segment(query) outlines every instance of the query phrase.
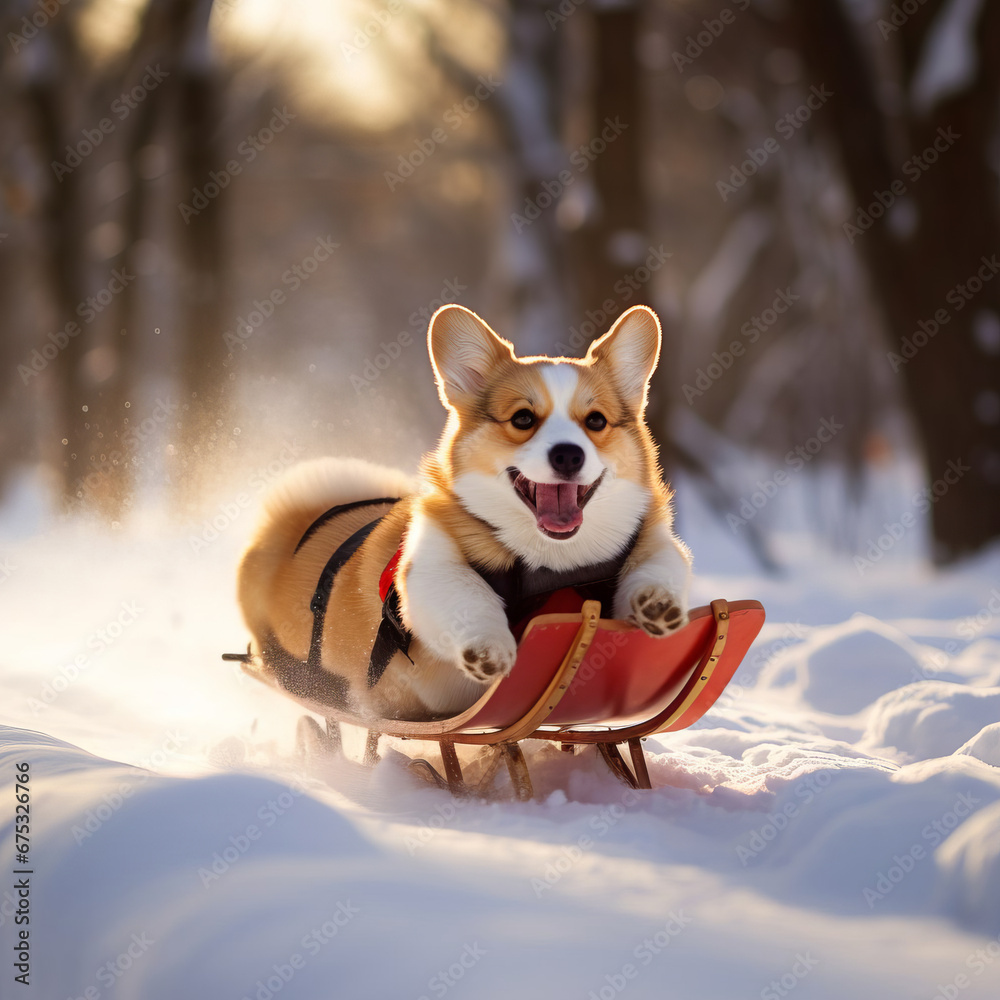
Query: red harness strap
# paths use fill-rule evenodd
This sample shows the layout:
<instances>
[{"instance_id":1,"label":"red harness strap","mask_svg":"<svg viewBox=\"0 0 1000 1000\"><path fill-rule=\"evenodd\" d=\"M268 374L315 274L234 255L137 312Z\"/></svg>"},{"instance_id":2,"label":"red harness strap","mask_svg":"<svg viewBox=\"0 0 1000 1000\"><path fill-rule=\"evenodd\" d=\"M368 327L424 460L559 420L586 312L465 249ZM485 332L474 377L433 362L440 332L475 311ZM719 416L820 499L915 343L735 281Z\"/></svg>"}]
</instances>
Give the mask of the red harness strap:
<instances>
[{"instance_id":1,"label":"red harness strap","mask_svg":"<svg viewBox=\"0 0 1000 1000\"><path fill-rule=\"evenodd\" d=\"M380 600L385 603L390 587L393 585L396 571L401 557L404 542L401 540L399 547L387 564L380 577L379 582L379 592Z\"/></svg>"}]
</instances>

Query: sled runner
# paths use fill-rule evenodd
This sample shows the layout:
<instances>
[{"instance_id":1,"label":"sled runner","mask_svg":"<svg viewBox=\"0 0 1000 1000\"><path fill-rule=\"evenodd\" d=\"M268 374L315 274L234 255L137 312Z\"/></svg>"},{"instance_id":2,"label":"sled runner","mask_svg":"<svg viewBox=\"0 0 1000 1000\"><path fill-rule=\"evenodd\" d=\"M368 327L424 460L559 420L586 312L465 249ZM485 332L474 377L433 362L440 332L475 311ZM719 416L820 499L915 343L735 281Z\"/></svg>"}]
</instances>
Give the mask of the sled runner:
<instances>
[{"instance_id":1,"label":"sled runner","mask_svg":"<svg viewBox=\"0 0 1000 1000\"><path fill-rule=\"evenodd\" d=\"M758 601L716 602L691 610L687 626L663 638L653 638L623 621L600 618L601 603L589 600L576 612L539 613L526 625L519 641L517 661L509 675L494 682L472 706L455 716L432 721L379 720L361 719L322 699L323 678L309 675L317 668L298 660L293 673L269 669L264 660L245 654L224 654L223 659L241 662L245 671L326 719L326 732L308 716L300 721L299 739L330 751L340 748L340 722L368 729L364 763L375 764L381 735L439 743L444 775L425 760L412 760L410 767L457 795L485 795L502 765L506 765L517 799L532 798L532 783L518 742L526 738L558 742L563 750L573 753L578 746L594 744L614 773L632 788L650 789L651 785L640 740L652 734L682 730L699 720L721 695L764 623L764 609ZM479 745L490 755L474 786L465 781L455 744ZM627 744L631 767L617 748Z\"/></svg>"}]
</instances>

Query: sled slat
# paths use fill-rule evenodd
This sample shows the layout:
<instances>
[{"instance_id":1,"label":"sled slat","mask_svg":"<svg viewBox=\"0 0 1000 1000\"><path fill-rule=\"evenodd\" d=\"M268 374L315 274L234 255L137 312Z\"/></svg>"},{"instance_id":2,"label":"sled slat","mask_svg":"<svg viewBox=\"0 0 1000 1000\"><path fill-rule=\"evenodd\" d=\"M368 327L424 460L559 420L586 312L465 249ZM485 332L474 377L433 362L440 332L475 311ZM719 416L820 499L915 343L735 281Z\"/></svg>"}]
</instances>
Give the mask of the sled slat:
<instances>
[{"instance_id":1,"label":"sled slat","mask_svg":"<svg viewBox=\"0 0 1000 1000\"><path fill-rule=\"evenodd\" d=\"M516 741L527 738L554 740L563 746L596 743L612 768L633 787L651 787L640 738L654 733L683 730L699 720L718 699L764 623L764 609L757 601L716 602L690 611L688 625L665 637L653 638L625 622L599 618L600 604L586 601L579 613L539 614L528 623L519 642L517 659L509 676L496 680L474 705L454 717L432 721L379 720L369 733L364 757L369 764L377 761L378 735L440 741L447 785L458 794L467 790L454 747L459 743L495 746L506 763L518 797L531 797L530 777ZM262 664L259 657L252 657L242 669L327 718L329 724L340 722L370 727L338 706L327 705L288 690ZM631 769L615 745L628 743L632 765Z\"/></svg>"}]
</instances>

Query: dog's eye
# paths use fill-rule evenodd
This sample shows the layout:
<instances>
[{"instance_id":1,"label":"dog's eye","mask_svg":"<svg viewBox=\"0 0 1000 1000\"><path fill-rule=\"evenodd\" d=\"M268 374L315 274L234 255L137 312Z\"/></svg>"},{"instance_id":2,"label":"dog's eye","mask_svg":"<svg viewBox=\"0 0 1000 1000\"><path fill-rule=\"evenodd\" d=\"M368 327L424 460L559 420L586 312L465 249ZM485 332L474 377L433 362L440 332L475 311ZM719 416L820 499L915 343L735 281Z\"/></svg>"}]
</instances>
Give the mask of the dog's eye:
<instances>
[{"instance_id":1,"label":"dog's eye","mask_svg":"<svg viewBox=\"0 0 1000 1000\"><path fill-rule=\"evenodd\" d=\"M585 418L585 424L588 429L595 432L603 430L607 425L607 420L603 414L597 411L593 411Z\"/></svg>"},{"instance_id":2,"label":"dog's eye","mask_svg":"<svg viewBox=\"0 0 1000 1000\"><path fill-rule=\"evenodd\" d=\"M521 409L512 416L510 421L513 426L520 430L529 430L535 425L536 421L535 413L528 409Z\"/></svg>"}]
</instances>

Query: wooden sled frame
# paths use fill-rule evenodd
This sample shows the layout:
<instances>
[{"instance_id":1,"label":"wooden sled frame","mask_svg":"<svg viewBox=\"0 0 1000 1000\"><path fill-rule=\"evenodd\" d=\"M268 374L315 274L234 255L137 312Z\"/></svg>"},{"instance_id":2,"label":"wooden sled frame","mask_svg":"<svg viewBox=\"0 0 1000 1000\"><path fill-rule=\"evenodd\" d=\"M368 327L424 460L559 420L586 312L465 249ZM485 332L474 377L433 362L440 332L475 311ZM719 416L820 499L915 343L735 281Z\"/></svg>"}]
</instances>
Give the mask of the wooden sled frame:
<instances>
[{"instance_id":1,"label":"wooden sled frame","mask_svg":"<svg viewBox=\"0 0 1000 1000\"><path fill-rule=\"evenodd\" d=\"M716 601L690 612L688 626L663 639L651 639L626 622L600 618L600 602L587 600L579 613L539 615L528 624L520 641L518 662L508 677L496 680L470 708L452 717L435 721L367 720L285 689L259 662L246 655L226 654L225 659L239 660L247 673L271 685L327 720L325 733L311 718L300 723L300 736L334 750L340 748L340 722L368 729L364 761L369 766L377 762L380 736L438 742L444 775L425 760L413 760L410 766L424 777L457 795L485 796L501 766L506 765L517 800L533 798L532 784L519 740L540 739L559 742L563 750L574 753L578 746L594 744L612 771L632 789L652 788L641 742L648 735L684 729L696 722L717 700L763 624L765 611L757 601ZM621 651L628 670L609 672L601 692L580 693L588 681L573 684L597 638ZM475 786L465 780L455 744L473 744L493 750ZM620 681L635 688L637 680L656 693L627 704L630 694L616 697L615 685ZM536 667L530 662L545 659L552 649L566 649L554 671ZM620 744L627 745L631 767L618 749ZM531 683L536 687L533 697L522 696ZM672 662L670 653L683 652L679 662Z\"/></svg>"}]
</instances>

